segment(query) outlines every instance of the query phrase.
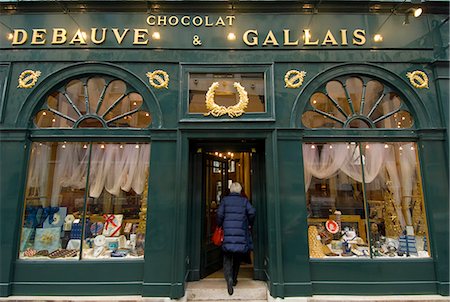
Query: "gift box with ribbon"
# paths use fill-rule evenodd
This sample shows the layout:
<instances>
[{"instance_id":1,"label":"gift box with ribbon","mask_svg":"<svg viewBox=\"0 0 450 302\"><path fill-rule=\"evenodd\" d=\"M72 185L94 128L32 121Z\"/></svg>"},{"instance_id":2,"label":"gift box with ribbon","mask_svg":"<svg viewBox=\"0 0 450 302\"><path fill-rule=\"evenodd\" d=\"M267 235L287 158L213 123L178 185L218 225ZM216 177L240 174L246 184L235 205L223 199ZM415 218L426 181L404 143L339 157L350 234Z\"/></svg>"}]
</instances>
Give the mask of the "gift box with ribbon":
<instances>
[{"instance_id":1,"label":"gift box with ribbon","mask_svg":"<svg viewBox=\"0 0 450 302\"><path fill-rule=\"evenodd\" d=\"M50 252L52 252L60 248L61 248L60 233L61 231L59 227L55 227L57 228L40 228L36 229L36 234L34 244L34 249L38 250L47 250Z\"/></svg>"},{"instance_id":2,"label":"gift box with ribbon","mask_svg":"<svg viewBox=\"0 0 450 302\"><path fill-rule=\"evenodd\" d=\"M103 214L104 222L104 227L103 232L102 234L107 237L111 237L120 236L120 232L122 225L123 214L106 214L104 216Z\"/></svg>"},{"instance_id":3,"label":"gift box with ribbon","mask_svg":"<svg viewBox=\"0 0 450 302\"><path fill-rule=\"evenodd\" d=\"M46 219L43 224L43 228L55 227L59 227L63 226L65 217L66 217L67 212L67 208L65 207L49 207L44 209L44 211L47 215Z\"/></svg>"}]
</instances>

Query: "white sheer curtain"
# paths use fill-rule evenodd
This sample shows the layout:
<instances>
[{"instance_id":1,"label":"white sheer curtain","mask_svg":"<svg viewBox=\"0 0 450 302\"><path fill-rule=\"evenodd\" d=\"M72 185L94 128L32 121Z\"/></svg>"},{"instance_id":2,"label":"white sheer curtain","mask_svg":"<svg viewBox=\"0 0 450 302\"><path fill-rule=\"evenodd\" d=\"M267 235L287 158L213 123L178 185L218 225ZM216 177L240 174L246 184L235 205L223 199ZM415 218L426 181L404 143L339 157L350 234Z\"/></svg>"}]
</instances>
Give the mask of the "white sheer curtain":
<instances>
[{"instance_id":1,"label":"white sheer curtain","mask_svg":"<svg viewBox=\"0 0 450 302\"><path fill-rule=\"evenodd\" d=\"M385 151L384 144L376 143L372 143L366 145L365 151L362 159L364 171L364 183L371 183L379 174L384 163ZM347 175L358 182L363 182L363 177L361 163L361 156L359 146L356 144L349 144L346 150L347 155L345 160L340 168Z\"/></svg>"},{"instance_id":2,"label":"white sheer curtain","mask_svg":"<svg viewBox=\"0 0 450 302\"><path fill-rule=\"evenodd\" d=\"M305 190L308 190L313 176L320 179L327 179L332 177L339 171L343 172L351 178L358 182L363 182L363 168L364 170L364 183L372 183L379 175L383 179L389 180L388 185L389 189L393 192L394 206L402 227L412 224L410 206L413 188L416 181L416 171L417 163L414 143L399 144L397 143L390 144L372 143L365 144L364 150L364 154L361 159L360 148L358 144L336 143L333 144L328 143L323 144L320 152L317 146L310 144L302 144L304 163ZM387 179L383 176L387 174ZM364 164L362 169L361 162Z\"/></svg>"},{"instance_id":3,"label":"white sheer curtain","mask_svg":"<svg viewBox=\"0 0 450 302\"><path fill-rule=\"evenodd\" d=\"M33 143L30 158L29 170L27 182L27 187L29 191L30 196L34 196L39 197L40 202L42 206L46 206L47 186L47 182L49 170L49 164L51 152L51 146L47 145L43 143Z\"/></svg>"},{"instance_id":4,"label":"white sheer curtain","mask_svg":"<svg viewBox=\"0 0 450 302\"><path fill-rule=\"evenodd\" d=\"M66 143L62 144L58 144L56 152L55 170L54 170L51 202L51 206L55 207L59 205L59 197L62 187L70 187L78 189L84 188L86 184L87 165L87 161L89 153L87 146L80 143Z\"/></svg>"},{"instance_id":5,"label":"white sheer curtain","mask_svg":"<svg viewBox=\"0 0 450 302\"><path fill-rule=\"evenodd\" d=\"M149 166L150 150L150 144L126 144L124 145L110 144L108 145L93 145L91 165L89 180L90 184L89 193L90 197L99 198L104 188L112 195L118 196L121 190L128 192L132 189L138 194L142 194L145 187L146 175Z\"/></svg>"},{"instance_id":6,"label":"white sheer curtain","mask_svg":"<svg viewBox=\"0 0 450 302\"><path fill-rule=\"evenodd\" d=\"M347 148L345 143L331 143L329 144L324 144L321 152L319 156L318 148L315 145L303 144L303 153L305 169L305 188L308 189L311 181L312 176L321 179L331 178L341 167L347 157Z\"/></svg>"},{"instance_id":7,"label":"white sheer curtain","mask_svg":"<svg viewBox=\"0 0 450 302\"><path fill-rule=\"evenodd\" d=\"M150 144L92 144L89 178L89 197L98 198L105 189L113 195L118 196L121 191L129 192L132 188L137 194L142 194L145 187L146 175L149 166L150 152ZM86 187L87 165L89 153L87 146L79 143L68 143L58 145L56 153L55 172L54 171L51 205L58 206L60 192L63 187L70 187L80 189ZM31 178L35 178L33 171Z\"/></svg>"}]
</instances>

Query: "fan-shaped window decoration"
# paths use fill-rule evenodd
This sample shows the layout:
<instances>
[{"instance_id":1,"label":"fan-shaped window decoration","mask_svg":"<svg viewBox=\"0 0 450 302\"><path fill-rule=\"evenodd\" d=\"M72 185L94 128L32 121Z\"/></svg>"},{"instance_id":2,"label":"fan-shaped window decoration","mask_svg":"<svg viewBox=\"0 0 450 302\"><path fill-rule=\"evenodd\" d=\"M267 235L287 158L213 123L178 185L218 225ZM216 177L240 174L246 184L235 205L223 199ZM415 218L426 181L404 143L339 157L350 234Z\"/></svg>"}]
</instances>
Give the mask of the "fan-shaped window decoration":
<instances>
[{"instance_id":1,"label":"fan-shaped window decoration","mask_svg":"<svg viewBox=\"0 0 450 302\"><path fill-rule=\"evenodd\" d=\"M302 121L303 125L309 128L411 128L413 125L413 119L399 94L388 86L376 80L370 78L357 76L348 76L329 81L311 96L309 104L302 116Z\"/></svg>"},{"instance_id":2,"label":"fan-shaped window decoration","mask_svg":"<svg viewBox=\"0 0 450 302\"><path fill-rule=\"evenodd\" d=\"M39 112L35 115L34 120L36 127L41 128L104 128L113 127L136 128L144 128L149 126L152 120L151 115L145 106L142 96L132 87L121 80L105 76L94 76L70 80L60 88L52 92L48 95L45 103Z\"/></svg>"}]
</instances>

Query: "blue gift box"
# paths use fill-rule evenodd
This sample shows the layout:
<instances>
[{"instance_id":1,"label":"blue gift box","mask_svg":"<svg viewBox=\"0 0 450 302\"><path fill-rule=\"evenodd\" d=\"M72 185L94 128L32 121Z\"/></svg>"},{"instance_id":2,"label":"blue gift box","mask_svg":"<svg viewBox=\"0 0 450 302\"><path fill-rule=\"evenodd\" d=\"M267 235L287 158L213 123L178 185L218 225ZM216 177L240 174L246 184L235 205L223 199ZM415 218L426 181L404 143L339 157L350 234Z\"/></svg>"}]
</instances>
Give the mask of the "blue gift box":
<instances>
[{"instance_id":1,"label":"blue gift box","mask_svg":"<svg viewBox=\"0 0 450 302\"><path fill-rule=\"evenodd\" d=\"M81 239L82 228L82 224L81 222L77 222L72 224L72 228L70 234L70 238L73 239Z\"/></svg>"}]
</instances>

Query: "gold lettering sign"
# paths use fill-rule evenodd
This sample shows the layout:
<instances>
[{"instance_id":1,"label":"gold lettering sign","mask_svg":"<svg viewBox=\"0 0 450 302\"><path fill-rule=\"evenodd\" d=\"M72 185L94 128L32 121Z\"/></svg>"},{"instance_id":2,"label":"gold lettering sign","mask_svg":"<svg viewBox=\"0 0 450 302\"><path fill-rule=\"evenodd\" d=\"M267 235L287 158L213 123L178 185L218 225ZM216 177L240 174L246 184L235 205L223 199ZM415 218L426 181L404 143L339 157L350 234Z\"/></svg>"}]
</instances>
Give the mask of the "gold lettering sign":
<instances>
[{"instance_id":1,"label":"gold lettering sign","mask_svg":"<svg viewBox=\"0 0 450 302\"><path fill-rule=\"evenodd\" d=\"M349 37L347 35L348 30L344 29L334 30L328 29L326 33L322 37L316 36L312 29L302 29L302 36L296 35L289 29L283 29L282 33L270 29L267 33L261 33L256 29L247 29L242 36L242 41L248 46L268 46L277 47L281 45L286 46L301 46L300 41L300 37L303 42L303 46L347 46ZM366 32L362 29L355 29L352 34L352 44L358 46L364 45L366 42ZM260 44L260 40L263 40L262 44Z\"/></svg>"},{"instance_id":2,"label":"gold lettering sign","mask_svg":"<svg viewBox=\"0 0 450 302\"><path fill-rule=\"evenodd\" d=\"M162 36L154 27L177 27L208 28L212 30L216 28L231 27L235 25L236 17L232 15L152 15L145 17L145 22L151 28L140 28L96 27L71 30L62 27L25 29L21 28L13 29L11 39L11 46L31 45L35 46L50 45L74 45L78 46L91 45L101 45L105 43L120 45L124 44L140 46L151 45L153 40L160 40L157 47L164 47L164 36L168 36L173 33L165 31ZM366 44L366 30L359 28L354 29L340 28L327 29L323 27L319 32L309 28L297 28L269 29L262 31L255 28L238 28L230 33L242 32L242 45L252 47L257 46L266 48L277 47L332 47L353 45L358 47ZM208 43L209 36L202 32L202 42ZM219 35L223 35L223 30L219 29L214 39ZM195 42L190 45L200 46L200 39ZM194 33L193 37L199 37L198 33ZM172 43L177 43L172 39L167 39ZM171 44L168 48L175 46ZM226 37L223 42L226 43Z\"/></svg>"},{"instance_id":3,"label":"gold lettering sign","mask_svg":"<svg viewBox=\"0 0 450 302\"><path fill-rule=\"evenodd\" d=\"M202 16L197 15L195 16L191 16L183 15L185 16L169 15L149 15L146 20L147 24L150 26L170 26L174 27L180 24L184 26L205 27L221 27L232 26L236 16L231 15L214 17L208 15Z\"/></svg>"}]
</instances>

